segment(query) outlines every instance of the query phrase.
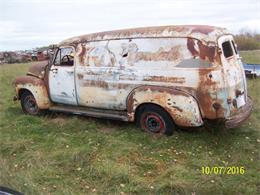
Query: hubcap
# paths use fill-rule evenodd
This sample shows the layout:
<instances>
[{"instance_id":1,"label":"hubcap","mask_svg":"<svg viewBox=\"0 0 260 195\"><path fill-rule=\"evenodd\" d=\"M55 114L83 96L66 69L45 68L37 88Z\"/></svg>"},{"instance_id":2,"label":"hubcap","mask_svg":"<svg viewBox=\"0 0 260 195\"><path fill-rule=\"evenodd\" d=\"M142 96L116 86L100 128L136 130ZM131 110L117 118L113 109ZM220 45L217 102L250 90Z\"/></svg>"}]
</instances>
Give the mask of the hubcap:
<instances>
[{"instance_id":1,"label":"hubcap","mask_svg":"<svg viewBox=\"0 0 260 195\"><path fill-rule=\"evenodd\" d=\"M147 113L143 118L142 122L142 126L145 127L143 128L154 133L156 133L163 132L165 129L165 124L163 119L158 114L152 113Z\"/></svg>"},{"instance_id":2,"label":"hubcap","mask_svg":"<svg viewBox=\"0 0 260 195\"><path fill-rule=\"evenodd\" d=\"M36 114L38 111L38 107L34 98L30 96L27 96L25 99L25 103L24 105L27 112L31 114Z\"/></svg>"}]
</instances>

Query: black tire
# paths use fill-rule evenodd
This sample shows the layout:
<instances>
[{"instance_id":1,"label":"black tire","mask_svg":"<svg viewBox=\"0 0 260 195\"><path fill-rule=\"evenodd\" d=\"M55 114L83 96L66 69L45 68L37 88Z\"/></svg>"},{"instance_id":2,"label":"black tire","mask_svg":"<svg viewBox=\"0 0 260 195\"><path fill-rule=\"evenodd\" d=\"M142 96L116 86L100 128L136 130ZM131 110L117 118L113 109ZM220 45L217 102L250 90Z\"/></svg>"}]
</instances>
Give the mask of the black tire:
<instances>
[{"instance_id":1,"label":"black tire","mask_svg":"<svg viewBox=\"0 0 260 195\"><path fill-rule=\"evenodd\" d=\"M172 135L175 129L175 125L173 120L169 114L163 109L156 105L150 104L148 105L144 105L139 108L138 109L136 115L136 121L138 126L144 130L150 132L155 133L168 135L168 136Z\"/></svg>"},{"instance_id":2,"label":"black tire","mask_svg":"<svg viewBox=\"0 0 260 195\"><path fill-rule=\"evenodd\" d=\"M37 57L35 56L33 56L32 59L32 61L38 61Z\"/></svg>"},{"instance_id":3,"label":"black tire","mask_svg":"<svg viewBox=\"0 0 260 195\"><path fill-rule=\"evenodd\" d=\"M24 92L23 92L20 99L21 101L21 105L22 109L25 114L33 115L37 115L41 113L41 111L38 106L34 97L30 92L26 91Z\"/></svg>"}]
</instances>

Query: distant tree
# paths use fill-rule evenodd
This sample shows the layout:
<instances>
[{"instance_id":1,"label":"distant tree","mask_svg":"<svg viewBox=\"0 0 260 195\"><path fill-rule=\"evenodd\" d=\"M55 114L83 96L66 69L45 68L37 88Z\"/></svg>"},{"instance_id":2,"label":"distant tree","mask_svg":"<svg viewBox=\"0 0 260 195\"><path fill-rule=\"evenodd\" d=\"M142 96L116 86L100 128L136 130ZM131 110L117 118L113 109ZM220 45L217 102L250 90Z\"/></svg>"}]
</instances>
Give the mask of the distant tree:
<instances>
[{"instance_id":1,"label":"distant tree","mask_svg":"<svg viewBox=\"0 0 260 195\"><path fill-rule=\"evenodd\" d=\"M256 31L252 31L248 29L244 28L239 31L239 34L235 35L235 40L239 50L253 50L260 49L260 34L256 34L258 33Z\"/></svg>"}]
</instances>

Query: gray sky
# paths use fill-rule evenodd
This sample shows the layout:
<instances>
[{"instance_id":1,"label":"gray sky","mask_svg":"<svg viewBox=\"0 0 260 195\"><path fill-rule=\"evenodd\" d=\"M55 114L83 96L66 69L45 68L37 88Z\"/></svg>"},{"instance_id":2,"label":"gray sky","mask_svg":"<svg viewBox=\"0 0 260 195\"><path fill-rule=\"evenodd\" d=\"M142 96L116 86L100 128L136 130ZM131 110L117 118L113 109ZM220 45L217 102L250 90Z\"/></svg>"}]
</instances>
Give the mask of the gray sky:
<instances>
[{"instance_id":1,"label":"gray sky","mask_svg":"<svg viewBox=\"0 0 260 195\"><path fill-rule=\"evenodd\" d=\"M240 29L247 28L253 31L260 32L260 0L162 0L63 0L0 0L0 50L9 50L30 49L34 47L48 45L53 43L57 43L67 38L78 35L101 31L125 28L147 26L183 24L206 24L228 28L233 33L238 33Z\"/></svg>"}]
</instances>

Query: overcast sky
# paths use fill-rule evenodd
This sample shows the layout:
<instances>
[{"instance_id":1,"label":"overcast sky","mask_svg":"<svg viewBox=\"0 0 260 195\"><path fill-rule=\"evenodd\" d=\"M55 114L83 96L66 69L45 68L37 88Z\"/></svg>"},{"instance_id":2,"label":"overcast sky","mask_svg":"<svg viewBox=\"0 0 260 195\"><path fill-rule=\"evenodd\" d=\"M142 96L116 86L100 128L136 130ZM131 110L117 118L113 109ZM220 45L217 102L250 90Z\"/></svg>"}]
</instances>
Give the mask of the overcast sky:
<instances>
[{"instance_id":1,"label":"overcast sky","mask_svg":"<svg viewBox=\"0 0 260 195\"><path fill-rule=\"evenodd\" d=\"M253 31L260 32L260 0L156 0L61 0L0 0L0 50L9 50L30 49L34 47L47 45L60 42L64 39L74 36L95 32L132 27L151 26L163 25L186 24L205 24L219 26L228 28L233 33L238 33L240 29L247 28Z\"/></svg>"}]
</instances>

